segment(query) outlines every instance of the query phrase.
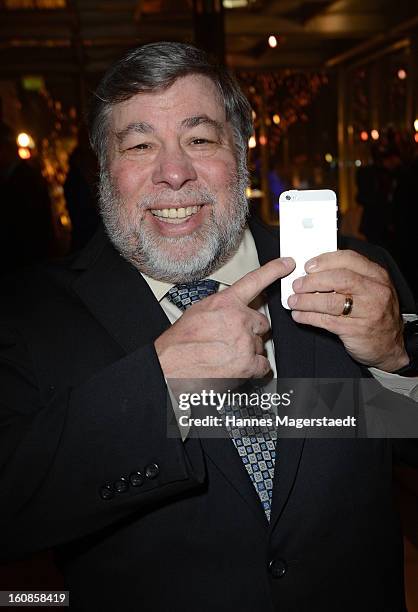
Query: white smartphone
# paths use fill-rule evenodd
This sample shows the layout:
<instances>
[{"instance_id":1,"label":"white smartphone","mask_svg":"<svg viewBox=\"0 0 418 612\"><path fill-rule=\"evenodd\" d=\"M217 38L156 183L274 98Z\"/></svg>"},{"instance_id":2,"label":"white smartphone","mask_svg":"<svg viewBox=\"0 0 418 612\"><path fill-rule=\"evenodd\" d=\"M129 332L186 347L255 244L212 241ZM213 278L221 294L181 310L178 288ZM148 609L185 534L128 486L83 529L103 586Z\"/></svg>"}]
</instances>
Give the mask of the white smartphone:
<instances>
[{"instance_id":1,"label":"white smartphone","mask_svg":"<svg viewBox=\"0 0 418 612\"><path fill-rule=\"evenodd\" d=\"M320 254L337 250L337 205L336 194L331 190L326 189L322 190L291 190L281 193L279 200L280 230L280 257L292 257L296 262L296 269L286 278L281 279L281 295L282 305L289 310L288 299L290 295L294 294L292 284L295 279L306 274L304 266L308 260Z\"/></svg>"}]
</instances>

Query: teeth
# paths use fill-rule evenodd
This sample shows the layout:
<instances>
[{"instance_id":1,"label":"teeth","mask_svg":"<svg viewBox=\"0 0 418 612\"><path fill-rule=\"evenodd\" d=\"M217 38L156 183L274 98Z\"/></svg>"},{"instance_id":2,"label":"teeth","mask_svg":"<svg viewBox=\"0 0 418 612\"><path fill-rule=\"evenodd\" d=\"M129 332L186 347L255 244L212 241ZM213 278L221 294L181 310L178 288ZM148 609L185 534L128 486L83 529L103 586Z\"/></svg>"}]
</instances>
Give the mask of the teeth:
<instances>
[{"instance_id":1,"label":"teeth","mask_svg":"<svg viewBox=\"0 0 418 612\"><path fill-rule=\"evenodd\" d=\"M152 214L155 216L169 220L176 219L183 219L197 213L200 210L201 206L196 205L194 206L174 208L159 209L151 210Z\"/></svg>"}]
</instances>

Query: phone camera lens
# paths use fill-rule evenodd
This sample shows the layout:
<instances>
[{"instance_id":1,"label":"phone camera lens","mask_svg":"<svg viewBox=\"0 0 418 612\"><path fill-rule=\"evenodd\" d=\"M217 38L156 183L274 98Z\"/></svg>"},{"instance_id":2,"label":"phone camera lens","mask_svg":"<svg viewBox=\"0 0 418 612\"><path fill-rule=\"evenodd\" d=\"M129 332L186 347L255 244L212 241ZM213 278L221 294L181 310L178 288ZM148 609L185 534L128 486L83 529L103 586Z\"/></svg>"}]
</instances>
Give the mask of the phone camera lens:
<instances>
[{"instance_id":1,"label":"phone camera lens","mask_svg":"<svg viewBox=\"0 0 418 612\"><path fill-rule=\"evenodd\" d=\"M286 195L285 197L288 201L289 199L290 201L291 197L290 195Z\"/></svg>"}]
</instances>

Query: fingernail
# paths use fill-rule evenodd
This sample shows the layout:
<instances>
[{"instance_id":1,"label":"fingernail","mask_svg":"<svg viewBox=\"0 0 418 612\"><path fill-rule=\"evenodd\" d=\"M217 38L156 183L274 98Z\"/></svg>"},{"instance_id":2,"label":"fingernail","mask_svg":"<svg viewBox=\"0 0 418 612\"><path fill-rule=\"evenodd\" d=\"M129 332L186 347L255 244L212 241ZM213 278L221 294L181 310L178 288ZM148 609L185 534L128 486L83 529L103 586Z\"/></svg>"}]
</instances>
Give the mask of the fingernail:
<instances>
[{"instance_id":1,"label":"fingernail","mask_svg":"<svg viewBox=\"0 0 418 612\"><path fill-rule=\"evenodd\" d=\"M293 310L291 311L291 315L293 319L293 320L297 322L298 320L300 311Z\"/></svg>"},{"instance_id":2,"label":"fingernail","mask_svg":"<svg viewBox=\"0 0 418 612\"><path fill-rule=\"evenodd\" d=\"M299 278L295 280L292 285L294 290L297 290L302 288L302 280L303 279Z\"/></svg>"},{"instance_id":3,"label":"fingernail","mask_svg":"<svg viewBox=\"0 0 418 612\"><path fill-rule=\"evenodd\" d=\"M292 308L297 305L298 297L295 295L291 295L288 299L288 305Z\"/></svg>"},{"instance_id":4,"label":"fingernail","mask_svg":"<svg viewBox=\"0 0 418 612\"><path fill-rule=\"evenodd\" d=\"M318 266L317 260L316 259L312 259L305 264L305 270L308 272L313 272Z\"/></svg>"},{"instance_id":5,"label":"fingernail","mask_svg":"<svg viewBox=\"0 0 418 612\"><path fill-rule=\"evenodd\" d=\"M294 265L294 261L293 258L289 257L283 257L282 259L281 257L281 262L285 264L288 268L289 267Z\"/></svg>"}]
</instances>

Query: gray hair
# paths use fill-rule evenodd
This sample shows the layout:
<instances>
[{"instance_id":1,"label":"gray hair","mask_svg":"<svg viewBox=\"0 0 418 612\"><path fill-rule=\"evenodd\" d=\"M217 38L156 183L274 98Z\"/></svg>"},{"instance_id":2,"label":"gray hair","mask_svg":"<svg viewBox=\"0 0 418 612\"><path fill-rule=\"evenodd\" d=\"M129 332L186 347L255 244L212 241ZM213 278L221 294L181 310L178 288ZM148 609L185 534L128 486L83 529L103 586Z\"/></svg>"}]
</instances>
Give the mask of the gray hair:
<instances>
[{"instance_id":1,"label":"gray hair","mask_svg":"<svg viewBox=\"0 0 418 612\"><path fill-rule=\"evenodd\" d=\"M159 42L143 45L131 51L117 62L105 73L94 94L88 114L88 121L91 145L98 158L101 170L105 169L107 161L108 133L108 119L114 105L127 100L139 93L168 89L179 77L197 74L206 76L215 84L225 108L226 119L231 123L237 155L238 164L242 172L246 164L247 144L253 130L251 106L236 81L225 68L211 63L205 52L190 45L174 42Z\"/></svg>"}]
</instances>

